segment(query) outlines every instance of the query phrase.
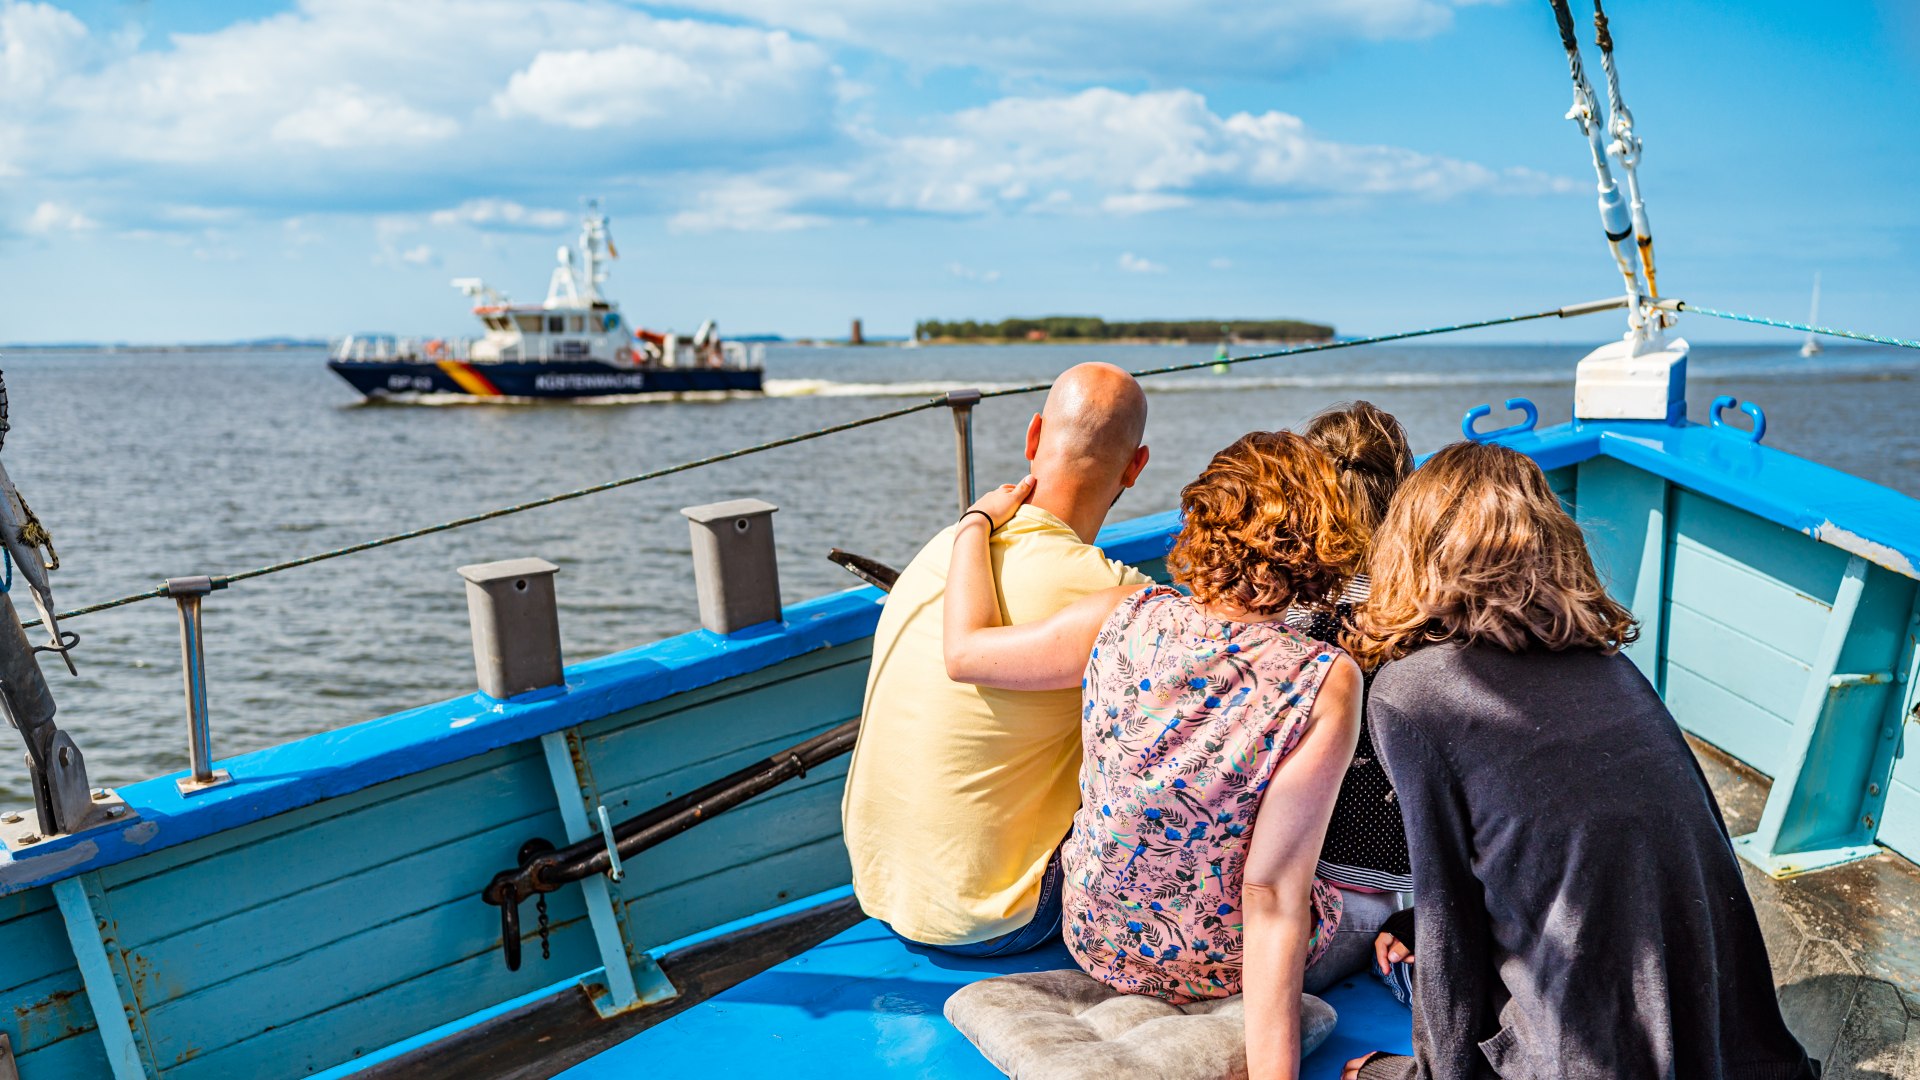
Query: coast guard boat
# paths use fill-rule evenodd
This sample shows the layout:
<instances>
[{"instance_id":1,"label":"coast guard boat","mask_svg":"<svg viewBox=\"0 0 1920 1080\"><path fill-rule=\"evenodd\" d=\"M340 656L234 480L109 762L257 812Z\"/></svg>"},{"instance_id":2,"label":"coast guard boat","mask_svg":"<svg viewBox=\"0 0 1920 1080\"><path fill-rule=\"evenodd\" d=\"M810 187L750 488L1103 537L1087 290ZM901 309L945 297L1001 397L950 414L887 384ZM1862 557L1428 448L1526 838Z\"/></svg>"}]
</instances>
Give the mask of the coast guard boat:
<instances>
[{"instance_id":1,"label":"coast guard boat","mask_svg":"<svg viewBox=\"0 0 1920 1080\"><path fill-rule=\"evenodd\" d=\"M1002 973L1074 966L1060 944L1015 958L961 959L909 948L857 909L840 824L840 794L890 570L867 559L837 557L867 584L782 606L767 503L725 498L687 511L703 627L624 651L563 665L552 565L530 557L448 571L447 605L468 604L479 684L476 691L247 754L215 758L207 716L200 607L216 589L274 587L265 576L455 526L452 522L225 576L178 577L144 593L55 613L47 532L0 472L0 537L40 615L31 641L11 605L0 604L0 704L25 741L34 805L0 813L0 1078L12 1080L289 1080L300 1077L622 1080L644 1076L995 1078L999 1073L941 1015L958 988ZM1920 771L1903 742L1920 716L1920 500L1766 445L1765 413L1751 402L1688 400L1686 343L1670 335L1675 318L1761 319L1656 296L1647 233L1639 266L1620 242L1646 221L1628 165L1631 224L1595 141L1606 230L1629 291L1613 299L1227 359L1234 364L1625 308L1629 333L1579 363L1571 421L1540 428L1532 401L1506 399L1513 421L1487 429L1488 404L1464 409L1463 434L1533 456L1585 534L1604 580L1644 627L1628 653L1685 728L1720 800L1759 911L1788 1023L1834 1078L1920 1076ZM187 710L187 770L111 790L88 786L86 715L60 717L34 653L76 649L67 625L107 607L171 599L178 609ZM1349 1056L1410 1046L1409 1014L1363 978L1324 995L1339 1015L1331 1038L1303 1063L1308 1080L1334 1080ZM971 412L1046 386L948 394L778 442L825 439L860 423L915 423L936 439L953 417L960 507L972 501ZM1177 514L1112 523L1098 538L1106 553L1162 580ZM1920 350L1920 342L1822 329L1819 333ZM1583 91L1566 0L1554 0ZM764 444L677 466L671 472L755 452ZM463 520L531 509L578 491Z\"/></svg>"},{"instance_id":2,"label":"coast guard boat","mask_svg":"<svg viewBox=\"0 0 1920 1080\"><path fill-rule=\"evenodd\" d=\"M336 344L327 366L368 398L432 395L463 395L479 398L566 398L759 392L763 385L763 347L722 340L715 324L709 319L691 337L627 327L617 303L601 295L607 262L618 257L607 229L607 218L590 202L576 251L562 245L544 304L517 305L476 277L456 279L452 284L476 303L472 310L486 330L479 338L431 339L349 336Z\"/></svg>"}]
</instances>

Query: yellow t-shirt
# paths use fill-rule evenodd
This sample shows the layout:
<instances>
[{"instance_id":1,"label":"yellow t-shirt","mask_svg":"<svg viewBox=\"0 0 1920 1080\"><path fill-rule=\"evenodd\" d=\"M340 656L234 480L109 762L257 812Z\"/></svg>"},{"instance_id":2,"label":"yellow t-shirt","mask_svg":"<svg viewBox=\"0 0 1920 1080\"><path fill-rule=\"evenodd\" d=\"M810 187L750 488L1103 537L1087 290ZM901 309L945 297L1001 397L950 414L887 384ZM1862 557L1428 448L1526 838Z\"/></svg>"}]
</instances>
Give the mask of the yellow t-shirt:
<instances>
[{"instance_id":1,"label":"yellow t-shirt","mask_svg":"<svg viewBox=\"0 0 1920 1080\"><path fill-rule=\"evenodd\" d=\"M1020 928L1033 919L1047 861L1070 828L1079 801L1078 772L1081 760L1080 690L1021 692L984 689L948 680L942 649L943 601L954 530L950 526L921 549L890 592L876 630L861 731L850 765L843 802L843 822L856 894L864 911L913 941L945 945L981 941ZM1150 578L1101 554L1049 511L1026 505L990 541L1004 625L1041 620L1089 594L1121 584L1149 585Z\"/></svg>"}]
</instances>

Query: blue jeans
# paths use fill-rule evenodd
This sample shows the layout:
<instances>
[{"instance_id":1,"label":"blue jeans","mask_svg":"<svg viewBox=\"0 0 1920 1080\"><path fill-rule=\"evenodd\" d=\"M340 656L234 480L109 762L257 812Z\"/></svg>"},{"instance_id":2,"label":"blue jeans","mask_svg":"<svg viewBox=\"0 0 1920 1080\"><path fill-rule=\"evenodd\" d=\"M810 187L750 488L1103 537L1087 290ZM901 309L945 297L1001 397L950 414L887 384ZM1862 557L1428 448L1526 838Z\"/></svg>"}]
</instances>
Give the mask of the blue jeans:
<instances>
[{"instance_id":1,"label":"blue jeans","mask_svg":"<svg viewBox=\"0 0 1920 1080\"><path fill-rule=\"evenodd\" d=\"M957 956L978 958L1008 956L1026 952L1061 939L1062 925L1062 870L1057 848L1044 873L1037 907L1033 918L1023 927L983 941L954 945L934 945L917 942L912 944Z\"/></svg>"}]
</instances>

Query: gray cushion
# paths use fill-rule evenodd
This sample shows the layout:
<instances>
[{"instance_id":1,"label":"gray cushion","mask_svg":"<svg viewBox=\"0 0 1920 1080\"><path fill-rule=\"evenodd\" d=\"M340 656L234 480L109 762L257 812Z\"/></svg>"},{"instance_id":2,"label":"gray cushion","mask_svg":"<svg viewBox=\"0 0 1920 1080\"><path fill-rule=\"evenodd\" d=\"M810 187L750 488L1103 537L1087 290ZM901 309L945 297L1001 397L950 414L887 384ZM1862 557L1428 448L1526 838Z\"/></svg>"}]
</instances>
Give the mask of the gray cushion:
<instances>
[{"instance_id":1,"label":"gray cushion","mask_svg":"<svg viewBox=\"0 0 1920 1080\"><path fill-rule=\"evenodd\" d=\"M1020 1080L1119 1080L1130 1077L1151 1077L1169 1080L1243 1080L1247 1075L1242 997L1238 995L1177 1006L1150 996L1124 994L1075 969L1005 975L971 984L949 997L944 1015L1001 1071ZM1323 1042L1336 1024L1335 1010L1314 996L1302 995L1302 1053L1309 1053Z\"/></svg>"}]
</instances>

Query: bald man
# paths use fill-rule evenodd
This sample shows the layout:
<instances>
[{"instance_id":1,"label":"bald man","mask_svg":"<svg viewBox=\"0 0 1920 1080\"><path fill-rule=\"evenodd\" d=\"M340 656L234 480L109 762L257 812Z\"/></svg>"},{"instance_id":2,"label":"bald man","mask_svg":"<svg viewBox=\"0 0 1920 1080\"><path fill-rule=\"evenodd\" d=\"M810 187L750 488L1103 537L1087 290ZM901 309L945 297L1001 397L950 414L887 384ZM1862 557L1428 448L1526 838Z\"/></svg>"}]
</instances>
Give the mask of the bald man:
<instances>
[{"instance_id":1,"label":"bald man","mask_svg":"<svg viewBox=\"0 0 1920 1080\"><path fill-rule=\"evenodd\" d=\"M1008 955L1058 939L1060 931L1059 867L1055 854L1079 805L1080 697L1078 690L1023 692L984 689L948 680L942 645L943 600L954 530L950 527L933 538L905 569L887 599L874 638L861 733L851 762L843 802L843 819L856 893L864 910L909 941L969 956ZM1030 502L990 540L1005 625L1040 620L1094 592L1125 584L1150 584L1139 571L1107 559L1092 543L1114 501L1135 481L1149 458L1143 440L1147 398L1133 377L1113 365L1089 362L1064 373L1027 429L1026 454L1037 483Z\"/></svg>"}]
</instances>

